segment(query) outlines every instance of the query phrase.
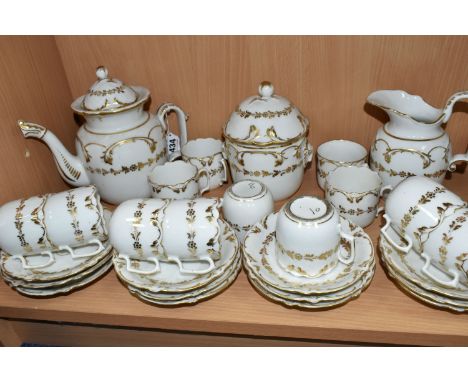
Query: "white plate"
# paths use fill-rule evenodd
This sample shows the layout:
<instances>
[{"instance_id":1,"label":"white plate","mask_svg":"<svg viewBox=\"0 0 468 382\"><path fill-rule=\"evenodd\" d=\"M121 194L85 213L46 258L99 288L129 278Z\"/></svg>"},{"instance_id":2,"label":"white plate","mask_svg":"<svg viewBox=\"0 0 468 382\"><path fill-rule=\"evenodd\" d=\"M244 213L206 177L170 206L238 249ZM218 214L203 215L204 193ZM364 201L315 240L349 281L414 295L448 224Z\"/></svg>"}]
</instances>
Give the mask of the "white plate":
<instances>
[{"instance_id":1,"label":"white plate","mask_svg":"<svg viewBox=\"0 0 468 382\"><path fill-rule=\"evenodd\" d=\"M342 305L359 296L367 287L370 283L372 279L373 274L370 274L364 277L362 286L356 289L352 294L347 294L343 298L332 301L324 301L311 303L309 302L290 300L282 298L274 294L267 290L265 284L260 284L259 280L250 279L255 288L263 295L270 299L274 301L293 308L299 308L311 310L322 309L327 309L337 307Z\"/></svg>"},{"instance_id":2,"label":"white plate","mask_svg":"<svg viewBox=\"0 0 468 382\"><path fill-rule=\"evenodd\" d=\"M315 279L297 277L285 271L278 265L275 253L275 231L277 212L267 216L253 227L247 234L243 247L244 260L251 272L265 283L273 287L287 292L307 295L330 294L348 287L364 277L367 273L372 272L375 264L373 246L369 237L362 229L344 218L340 218L342 231L355 237L355 261L349 265L339 263L334 270L323 276Z\"/></svg>"},{"instance_id":3,"label":"white plate","mask_svg":"<svg viewBox=\"0 0 468 382\"><path fill-rule=\"evenodd\" d=\"M117 274L124 284L130 285L138 289L145 290L154 293L164 292L173 293L178 293L196 289L206 285L222 275L234 262L239 256L239 246L237 238L233 230L229 224L220 219L221 231L222 232L220 245L221 249L221 258L215 262L215 269L209 273L203 274L181 274L178 266L174 263L160 261L161 271L150 275L136 274L127 270L125 260L119 258L117 252L113 258L114 266ZM202 269L206 267L206 264L199 262L186 263L186 268L197 269ZM144 270L154 266L154 264L139 262L140 269Z\"/></svg>"},{"instance_id":4,"label":"white plate","mask_svg":"<svg viewBox=\"0 0 468 382\"><path fill-rule=\"evenodd\" d=\"M77 274L75 274L70 277L57 280L48 281L40 282L28 282L21 279L12 278L5 274L1 274L7 283L11 286L15 288L18 286L29 289L44 289L55 288L69 284L80 280L89 275L93 273L111 259L112 255L113 254L109 253L94 265L88 268Z\"/></svg>"},{"instance_id":5,"label":"white plate","mask_svg":"<svg viewBox=\"0 0 468 382\"><path fill-rule=\"evenodd\" d=\"M57 280L67 278L80 273L86 269L92 267L108 255L112 248L108 240L104 245L105 249L97 255L90 257L74 258L66 251L60 251L54 252L55 262L48 267L33 269L24 269L19 260L4 252L0 252L0 269L2 273L12 278L20 279L29 282L43 282ZM43 263L47 256L37 255L28 257L29 264L38 264ZM74 249L77 255L84 253L89 252L89 246Z\"/></svg>"},{"instance_id":6,"label":"white plate","mask_svg":"<svg viewBox=\"0 0 468 382\"><path fill-rule=\"evenodd\" d=\"M96 272L80 280L69 285L63 286L57 288L43 289L32 289L17 287L15 289L22 294L33 297L53 297L58 295L67 294L75 290L76 289L81 288L91 283L106 273L112 266L112 262L109 257L109 261L105 263L102 267L97 269Z\"/></svg>"},{"instance_id":7,"label":"white plate","mask_svg":"<svg viewBox=\"0 0 468 382\"><path fill-rule=\"evenodd\" d=\"M389 264L392 268L396 272L407 280L424 290L441 295L441 296L463 300L468 300L468 289L461 286L454 288L447 288L433 281L423 274L421 270L425 264L425 260L417 253L412 248L407 254L395 248L380 234L380 243L381 253L385 262ZM432 270L436 276L446 281L451 281L450 277L433 266ZM398 242L400 239L399 235L390 227L387 232L394 241Z\"/></svg>"},{"instance_id":8,"label":"white plate","mask_svg":"<svg viewBox=\"0 0 468 382\"><path fill-rule=\"evenodd\" d=\"M273 295L283 300L291 301L295 301L300 303L304 303L312 305L329 302L332 304L338 301L355 295L359 291L365 288L373 277L375 270L375 262L371 269L360 279L353 284L336 292L328 294L310 295L306 295L286 292L282 290L272 287L256 276L246 267L247 273L250 280L255 284L259 284L269 295Z\"/></svg>"},{"instance_id":9,"label":"white plate","mask_svg":"<svg viewBox=\"0 0 468 382\"><path fill-rule=\"evenodd\" d=\"M176 302L182 300L186 300L192 298L197 298L201 296L211 292L211 290L218 288L219 286L223 284L234 275L238 273L241 267L242 263L239 259L227 269L224 274L212 282L198 289L193 290L180 293L154 293L142 290L129 286L128 285L128 289L132 292L150 300L157 302L169 302L167 303Z\"/></svg>"},{"instance_id":10,"label":"white plate","mask_svg":"<svg viewBox=\"0 0 468 382\"><path fill-rule=\"evenodd\" d=\"M241 267L239 262L239 265L231 275L225 281L215 288L208 290L200 295L189 297L185 299L174 301L164 301L151 299L136 293L137 292L131 292L137 297L143 301L151 304L163 306L177 306L181 305L194 304L202 301L214 296L223 291L227 289L235 280L238 274Z\"/></svg>"}]
</instances>

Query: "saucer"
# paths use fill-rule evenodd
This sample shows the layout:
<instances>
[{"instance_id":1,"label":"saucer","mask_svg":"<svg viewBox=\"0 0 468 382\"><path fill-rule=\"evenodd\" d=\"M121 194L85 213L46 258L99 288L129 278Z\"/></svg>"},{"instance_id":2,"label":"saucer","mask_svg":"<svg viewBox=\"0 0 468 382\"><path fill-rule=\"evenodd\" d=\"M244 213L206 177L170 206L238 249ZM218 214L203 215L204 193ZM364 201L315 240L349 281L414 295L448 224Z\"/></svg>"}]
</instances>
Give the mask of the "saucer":
<instances>
[{"instance_id":1,"label":"saucer","mask_svg":"<svg viewBox=\"0 0 468 382\"><path fill-rule=\"evenodd\" d=\"M468 301L462 301L464 300L446 298L437 294L428 291L418 287L417 285L413 284L399 275L383 260L382 261L388 274L400 287L411 295L420 300L428 304L441 308L452 310L458 312L464 312L468 310Z\"/></svg>"},{"instance_id":2,"label":"saucer","mask_svg":"<svg viewBox=\"0 0 468 382\"><path fill-rule=\"evenodd\" d=\"M178 265L172 262L160 261L161 271L153 274L138 274L128 271L125 260L119 258L118 253L114 251L113 261L116 273L122 282L135 288L154 293L166 292L167 293L179 293L200 288L212 282L224 274L226 270L232 265L239 256L239 243L233 230L227 223L220 219L219 221L222 234L220 242L220 249L221 255L220 259L215 262L215 269L209 273L203 274L181 274ZM187 263L187 268L197 270L203 269L206 265L201 262L191 262ZM139 263L141 270L150 269L155 265L142 261Z\"/></svg>"},{"instance_id":3,"label":"saucer","mask_svg":"<svg viewBox=\"0 0 468 382\"><path fill-rule=\"evenodd\" d=\"M212 297L228 288L235 280L241 268L242 262L238 259L227 272L226 274L213 283L194 291L183 292L176 299L173 294L166 298L155 298L153 294L135 289L129 287L130 292L145 302L156 305L173 306L190 304L194 304Z\"/></svg>"},{"instance_id":4,"label":"saucer","mask_svg":"<svg viewBox=\"0 0 468 382\"><path fill-rule=\"evenodd\" d=\"M351 294L346 295L340 299L333 301L324 301L311 303L303 301L298 301L286 299L276 296L278 295L273 294L266 288L265 284L261 284L260 281L254 281L254 279L250 279L255 288L262 294L270 299L274 301L293 308L299 308L311 310L312 309L327 309L336 307L344 304L357 297L367 288L371 281L373 277L373 273L365 276L364 281L361 287L357 289Z\"/></svg>"},{"instance_id":5,"label":"saucer","mask_svg":"<svg viewBox=\"0 0 468 382\"><path fill-rule=\"evenodd\" d=\"M105 257L101 258L95 265L93 265L79 273L71 276L67 278L63 278L58 280L34 282L29 282L19 279L13 278L7 275L0 272L7 283L14 288L18 287L18 286L30 289L38 289L55 288L72 283L81 279L93 273L111 259L111 253L108 253Z\"/></svg>"},{"instance_id":6,"label":"saucer","mask_svg":"<svg viewBox=\"0 0 468 382\"><path fill-rule=\"evenodd\" d=\"M0 252L0 271L8 277L23 280L27 282L45 282L67 278L80 273L86 269L94 266L108 254L112 248L108 240L104 244L104 250L95 256L78 258L73 258L69 252L65 251L59 251L53 252L56 261L47 267L32 269L24 269L19 260L12 258L12 256L4 252ZM42 263L47 255L28 256L28 261L33 265ZM89 250L89 246L84 246L73 250L78 255L85 253Z\"/></svg>"},{"instance_id":7,"label":"saucer","mask_svg":"<svg viewBox=\"0 0 468 382\"><path fill-rule=\"evenodd\" d=\"M94 273L70 284L57 287L53 288L43 289L32 289L24 287L19 286L14 288L19 292L24 295L31 297L53 297L58 295L67 294L79 288L86 286L102 276L108 272L112 267L112 262L109 256L109 260L104 263L104 265L97 269Z\"/></svg>"},{"instance_id":8,"label":"saucer","mask_svg":"<svg viewBox=\"0 0 468 382\"><path fill-rule=\"evenodd\" d=\"M425 264L425 260L417 253L412 248L407 254L395 248L380 234L379 246L381 249L382 256L385 263L389 266L400 276L411 283L426 291L440 295L450 299L468 300L468 288L459 287L455 288L447 288L433 281L426 276L421 271ZM389 227L387 232L391 238L398 242L400 238L393 228ZM449 276L434 267L432 267L437 276L445 280L450 281Z\"/></svg>"},{"instance_id":9,"label":"saucer","mask_svg":"<svg viewBox=\"0 0 468 382\"><path fill-rule=\"evenodd\" d=\"M308 308L320 308L324 306L329 306L339 305L358 295L368 286L374 275L375 263L373 264L372 271L365 274L362 279L360 279L350 286L341 290L328 295L321 294L317 295L306 295L290 293L279 290L270 286L254 275L247 269L249 279L250 279L254 286L259 286L261 290L260 291L273 299L277 298L278 301L283 302L290 306L296 302L303 307L307 305Z\"/></svg>"},{"instance_id":10,"label":"saucer","mask_svg":"<svg viewBox=\"0 0 468 382\"><path fill-rule=\"evenodd\" d=\"M340 218L342 231L355 237L355 261L348 265L340 263L330 272L320 278L310 279L297 277L285 271L278 265L275 253L275 231L277 212L267 216L258 223L248 232L244 241L243 252L246 267L256 277L272 287L289 293L305 295L330 294L349 287L369 273L373 274L375 265L373 245L369 237L361 228L344 218ZM349 250L345 245L342 250Z\"/></svg>"}]
</instances>

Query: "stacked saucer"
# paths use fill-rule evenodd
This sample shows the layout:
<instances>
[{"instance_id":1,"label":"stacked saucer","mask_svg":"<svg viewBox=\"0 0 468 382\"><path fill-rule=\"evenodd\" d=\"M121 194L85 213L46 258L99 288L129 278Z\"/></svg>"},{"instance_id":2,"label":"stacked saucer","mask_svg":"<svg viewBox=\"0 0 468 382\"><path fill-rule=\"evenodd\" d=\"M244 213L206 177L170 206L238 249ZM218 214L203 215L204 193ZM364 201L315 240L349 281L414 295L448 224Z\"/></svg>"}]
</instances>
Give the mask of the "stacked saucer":
<instances>
[{"instance_id":1,"label":"stacked saucer","mask_svg":"<svg viewBox=\"0 0 468 382\"><path fill-rule=\"evenodd\" d=\"M23 295L34 297L52 297L57 295L66 294L76 289L81 288L89 284L103 275L112 267L112 248L109 242L103 243L104 249L93 256L85 257L78 257L84 255L94 248L87 246L76 248L74 250L75 257L72 257L69 251L57 251L53 253L55 260L53 263L47 266L38 268L24 268L21 262L16 258L4 252L0 252L0 272L6 283ZM44 263L47 259L47 255L37 255L28 257L28 264L32 266Z\"/></svg>"},{"instance_id":2,"label":"stacked saucer","mask_svg":"<svg viewBox=\"0 0 468 382\"><path fill-rule=\"evenodd\" d=\"M170 261L160 260L160 271L147 274L143 273L153 268L154 264L148 261L132 261L131 268L138 268L142 273L130 272L126 262L115 249L114 251L113 261L115 270L120 280L134 296L148 303L163 306L175 306L189 304L194 304L218 294L230 286L239 273L242 264L239 252L239 245L234 231L227 223L219 218L220 232L220 258L214 262L214 269L206 273L181 273L178 264ZM207 267L201 261L192 261L185 264L188 270L199 271Z\"/></svg>"},{"instance_id":3,"label":"stacked saucer","mask_svg":"<svg viewBox=\"0 0 468 382\"><path fill-rule=\"evenodd\" d=\"M251 283L261 294L274 301L292 307L310 309L321 309L339 306L360 295L370 283L374 274L375 268L374 252L371 240L363 230L346 219L340 218L341 230L346 237L352 236L354 243L354 260L347 265L340 262L330 271L323 275L315 278L297 276L285 270L279 264L276 251L277 245L276 230L278 213L274 213L267 216L249 231L243 244L244 265ZM348 242L342 241L340 251L346 253L352 252Z\"/></svg>"},{"instance_id":4,"label":"stacked saucer","mask_svg":"<svg viewBox=\"0 0 468 382\"><path fill-rule=\"evenodd\" d=\"M436 282L425 275L423 271L426 262L421 255L417 253L413 248L406 253L394 247L385 236L381 234L379 244L382 262L391 278L405 291L416 298L430 305L437 307L459 312L464 312L468 311L468 287L460 284L456 287L447 287ZM430 270L434 273L434 276L446 282L450 282L452 277L434 267ZM390 227L387 232L391 239L396 241L401 240L399 235L394 229Z\"/></svg>"}]
</instances>

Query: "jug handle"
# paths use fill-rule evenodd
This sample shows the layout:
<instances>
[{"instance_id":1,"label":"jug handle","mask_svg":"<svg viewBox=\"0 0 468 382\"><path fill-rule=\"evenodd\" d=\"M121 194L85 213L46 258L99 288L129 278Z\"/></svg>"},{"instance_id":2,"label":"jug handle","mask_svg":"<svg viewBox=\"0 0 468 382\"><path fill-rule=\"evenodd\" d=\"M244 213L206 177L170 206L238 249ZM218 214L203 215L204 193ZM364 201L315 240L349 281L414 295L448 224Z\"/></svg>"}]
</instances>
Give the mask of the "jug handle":
<instances>
[{"instance_id":1,"label":"jug handle","mask_svg":"<svg viewBox=\"0 0 468 382\"><path fill-rule=\"evenodd\" d=\"M443 114L442 123L446 123L450 118L452 114L453 108L455 103L463 99L468 99L468 90L464 91L458 92L452 95L447 101L445 106L443 110Z\"/></svg>"},{"instance_id":2,"label":"jug handle","mask_svg":"<svg viewBox=\"0 0 468 382\"><path fill-rule=\"evenodd\" d=\"M452 172L456 170L457 161L458 162L468 162L468 152L464 154L457 154L452 156L449 162L448 170Z\"/></svg>"},{"instance_id":3,"label":"jug handle","mask_svg":"<svg viewBox=\"0 0 468 382\"><path fill-rule=\"evenodd\" d=\"M166 120L167 114L173 111L176 113L178 122L179 128L180 147L184 146L187 142L187 130L186 121L188 120L188 116L184 112L183 110L176 105L172 103L164 103L159 106L156 114L167 134L169 132L169 128ZM176 157L176 155L180 156L180 153L175 152L171 155Z\"/></svg>"}]
</instances>

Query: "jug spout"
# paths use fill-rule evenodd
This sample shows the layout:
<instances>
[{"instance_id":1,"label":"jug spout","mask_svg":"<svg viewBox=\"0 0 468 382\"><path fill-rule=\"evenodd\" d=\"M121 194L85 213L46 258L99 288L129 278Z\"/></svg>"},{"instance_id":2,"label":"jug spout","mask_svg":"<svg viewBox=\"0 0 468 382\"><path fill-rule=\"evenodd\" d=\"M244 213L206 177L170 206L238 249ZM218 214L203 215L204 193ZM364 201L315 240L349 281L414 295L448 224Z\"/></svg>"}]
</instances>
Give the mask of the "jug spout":
<instances>
[{"instance_id":1,"label":"jug spout","mask_svg":"<svg viewBox=\"0 0 468 382\"><path fill-rule=\"evenodd\" d=\"M85 186L90 184L90 180L80 159L76 156L72 155L52 132L40 125L33 123L20 120L18 121L18 125L22 133L25 138L35 138L44 142L51 150L61 177L69 184L73 186Z\"/></svg>"}]
</instances>

